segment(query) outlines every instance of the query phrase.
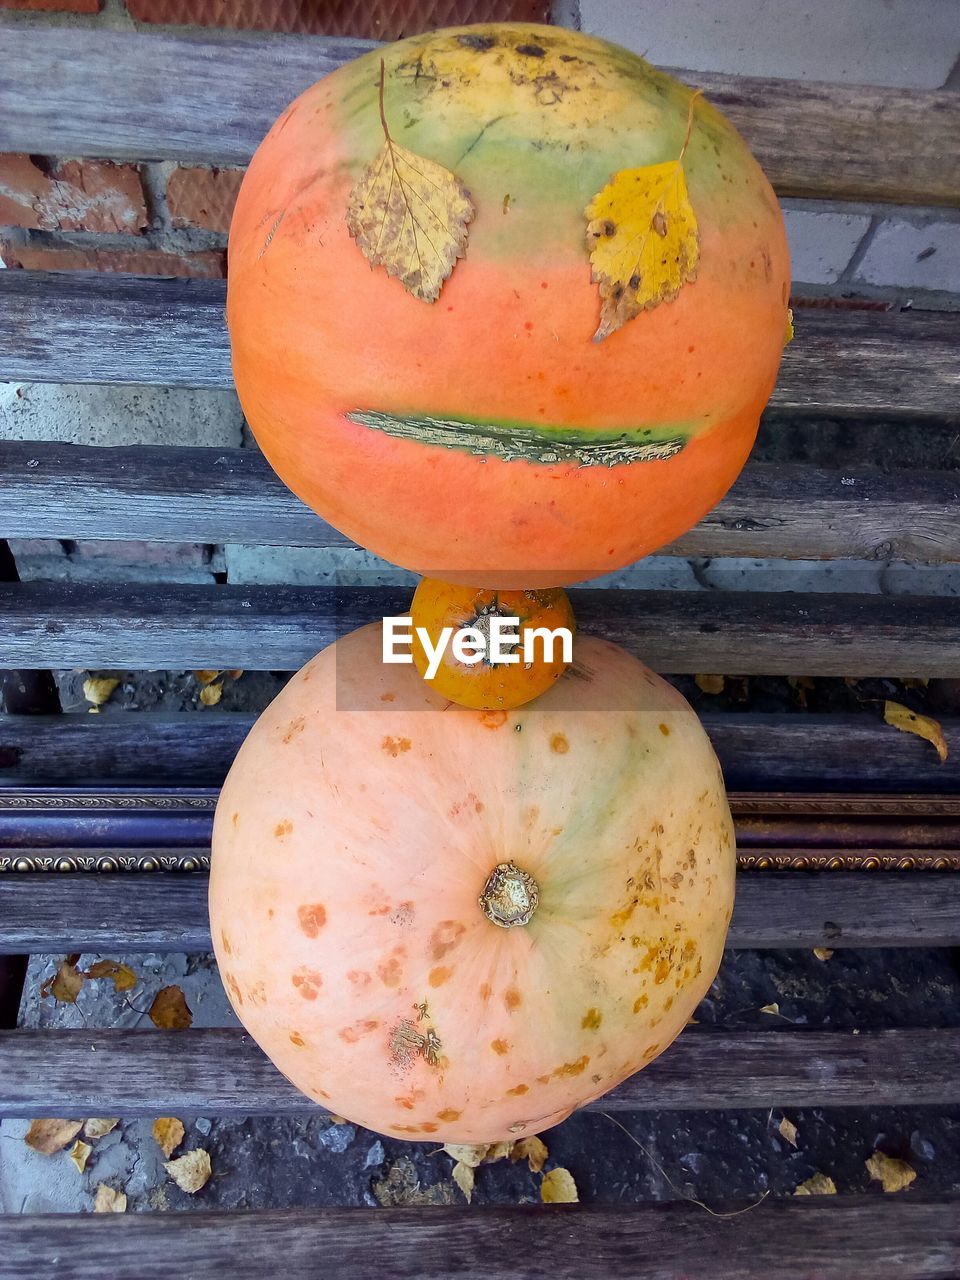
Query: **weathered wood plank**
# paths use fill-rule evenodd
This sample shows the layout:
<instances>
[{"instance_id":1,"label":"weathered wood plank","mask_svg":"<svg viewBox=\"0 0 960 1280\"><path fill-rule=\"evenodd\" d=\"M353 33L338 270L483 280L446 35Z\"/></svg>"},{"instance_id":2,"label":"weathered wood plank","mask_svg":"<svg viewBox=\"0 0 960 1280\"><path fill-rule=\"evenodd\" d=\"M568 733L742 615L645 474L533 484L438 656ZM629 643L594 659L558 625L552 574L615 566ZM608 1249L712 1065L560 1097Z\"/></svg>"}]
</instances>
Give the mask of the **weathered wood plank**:
<instances>
[{"instance_id":1,"label":"weathered wood plank","mask_svg":"<svg viewBox=\"0 0 960 1280\"><path fill-rule=\"evenodd\" d=\"M135 539L328 547L354 544L314 514L286 489L257 450L168 447L88 447L46 442L2 441L0 445L0 537ZM892 473L869 467L840 471L788 464L749 464L730 493L696 528L659 554L799 558L915 559L926 562L960 561L960 472L903 470Z\"/></svg>"},{"instance_id":2,"label":"weathered wood plank","mask_svg":"<svg viewBox=\"0 0 960 1280\"><path fill-rule=\"evenodd\" d=\"M410 604L408 588L319 588L106 584L41 582L0 585L0 615L5 619L0 641L0 667L212 668L296 669L338 635L386 615L405 614ZM960 609L943 599L818 593L688 592L587 589L570 593L581 628L633 649L653 668L678 674L708 671L745 674L874 675L960 677Z\"/></svg>"},{"instance_id":3,"label":"weathered wood plank","mask_svg":"<svg viewBox=\"0 0 960 1280\"><path fill-rule=\"evenodd\" d=\"M276 1210L267 1212L10 1217L4 1226L4 1265L9 1280L35 1280L40 1275L81 1280L165 1280L170 1274L194 1278L229 1274L233 1280L258 1280L275 1273L280 1258L285 1280L312 1280L321 1275L341 1280L368 1280L381 1273L427 1280L655 1280L811 1280L850 1280L854 1276L880 1280L954 1280L960 1268L960 1202L955 1198L923 1199L913 1196L771 1199L743 1214L744 1204L716 1205L713 1214L684 1201L616 1207L421 1208Z\"/></svg>"},{"instance_id":4,"label":"weathered wood plank","mask_svg":"<svg viewBox=\"0 0 960 1280\"><path fill-rule=\"evenodd\" d=\"M130 713L121 715L0 716L0 782L4 785L95 784L220 785L254 718L249 714L206 712L199 714ZM960 751L954 750L942 765L928 745L912 735L899 733L866 715L708 713L701 716L732 790L960 793ZM960 743L960 719L941 720L948 743Z\"/></svg>"},{"instance_id":5,"label":"weathered wood plank","mask_svg":"<svg viewBox=\"0 0 960 1280\"><path fill-rule=\"evenodd\" d=\"M263 135L288 102L320 77L369 46L356 41L298 37L188 35L54 28L38 42L30 28L6 23L0 29L5 52L5 74L0 86L0 151L245 164ZM932 204L960 204L960 171L954 142L960 130L960 104L950 91L919 91L744 77L679 70L675 74L703 91L739 127L780 194Z\"/></svg>"},{"instance_id":6,"label":"weathered wood plank","mask_svg":"<svg viewBox=\"0 0 960 1280\"><path fill-rule=\"evenodd\" d=\"M692 1110L816 1106L952 1105L960 1101L960 1029L902 1029L863 1033L808 1031L706 1031L691 1026L661 1057L588 1108L606 1111L678 1109ZM173 1114L197 1115L312 1114L317 1108L281 1076L250 1037L236 1029L193 1028L181 1033L133 1030L0 1031L0 1117L119 1115L127 1118Z\"/></svg>"},{"instance_id":7,"label":"weathered wood plank","mask_svg":"<svg viewBox=\"0 0 960 1280\"><path fill-rule=\"evenodd\" d=\"M224 319L225 289L223 281L143 278L112 275L0 271L0 377L7 380L150 384L203 387L232 387L229 347ZM884 313L810 308L799 314L796 339L787 347L771 403L785 409L865 414L876 413L960 415L960 314L912 311Z\"/></svg>"},{"instance_id":8,"label":"weathered wood plank","mask_svg":"<svg viewBox=\"0 0 960 1280\"><path fill-rule=\"evenodd\" d=\"M824 872L804 873L741 873L727 944L732 949L766 948L960 946L960 875L952 873L915 875ZM207 908L207 877L201 873L39 874L13 873L0 876L0 954L64 951L101 952L171 950L206 953L211 947ZM114 856L129 853L141 856L158 850L110 850Z\"/></svg>"}]
</instances>

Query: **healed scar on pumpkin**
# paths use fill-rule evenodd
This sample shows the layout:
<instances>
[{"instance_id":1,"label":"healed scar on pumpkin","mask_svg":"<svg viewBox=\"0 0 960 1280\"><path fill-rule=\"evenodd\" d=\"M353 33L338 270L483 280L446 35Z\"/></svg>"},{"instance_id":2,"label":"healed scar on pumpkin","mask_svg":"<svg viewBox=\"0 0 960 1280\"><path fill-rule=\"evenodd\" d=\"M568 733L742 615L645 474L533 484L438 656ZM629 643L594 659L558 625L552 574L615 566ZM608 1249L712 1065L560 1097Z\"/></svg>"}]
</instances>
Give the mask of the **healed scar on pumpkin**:
<instances>
[{"instance_id":1,"label":"healed scar on pumpkin","mask_svg":"<svg viewBox=\"0 0 960 1280\"><path fill-rule=\"evenodd\" d=\"M371 410L358 409L345 414L349 421L397 438L501 460L551 464L569 462L583 467L596 466L610 467L637 462L666 460L681 452L693 432L693 427L637 428L611 433L550 429L515 424L481 423L429 416L406 416Z\"/></svg>"}]
</instances>

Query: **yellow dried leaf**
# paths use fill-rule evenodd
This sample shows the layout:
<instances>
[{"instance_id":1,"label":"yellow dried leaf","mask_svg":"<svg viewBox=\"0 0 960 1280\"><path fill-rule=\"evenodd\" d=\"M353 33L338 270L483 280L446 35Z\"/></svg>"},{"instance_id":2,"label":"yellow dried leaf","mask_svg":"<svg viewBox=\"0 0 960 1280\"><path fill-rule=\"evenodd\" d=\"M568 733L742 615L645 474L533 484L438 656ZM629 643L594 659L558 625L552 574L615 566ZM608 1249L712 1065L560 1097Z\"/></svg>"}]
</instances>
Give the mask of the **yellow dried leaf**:
<instances>
[{"instance_id":1,"label":"yellow dried leaf","mask_svg":"<svg viewBox=\"0 0 960 1280\"><path fill-rule=\"evenodd\" d=\"M794 314L792 308L788 308L787 313L787 322L784 342L784 346L788 345L793 339L795 335Z\"/></svg>"},{"instance_id":2,"label":"yellow dried leaf","mask_svg":"<svg viewBox=\"0 0 960 1280\"><path fill-rule=\"evenodd\" d=\"M513 1163L526 1159L531 1172L536 1173L542 1171L549 1154L546 1146L539 1137L533 1136L515 1142L510 1153L510 1158Z\"/></svg>"},{"instance_id":3,"label":"yellow dried leaf","mask_svg":"<svg viewBox=\"0 0 960 1280\"><path fill-rule=\"evenodd\" d=\"M489 1144L446 1144L442 1147L444 1152L449 1155L457 1162L472 1168L478 1167L483 1160L489 1148Z\"/></svg>"},{"instance_id":4,"label":"yellow dried leaf","mask_svg":"<svg viewBox=\"0 0 960 1280\"><path fill-rule=\"evenodd\" d=\"M885 722L902 731L912 733L930 742L935 748L941 762L947 761L948 748L940 723L934 719L915 712L899 703L887 700L884 705L884 718Z\"/></svg>"},{"instance_id":5,"label":"yellow dried leaf","mask_svg":"<svg viewBox=\"0 0 960 1280\"><path fill-rule=\"evenodd\" d=\"M221 674L220 670L196 670L192 673L199 684L206 685L212 683Z\"/></svg>"},{"instance_id":6,"label":"yellow dried leaf","mask_svg":"<svg viewBox=\"0 0 960 1280\"><path fill-rule=\"evenodd\" d=\"M47 1118L32 1121L24 1140L29 1147L44 1155L51 1155L64 1149L80 1133L83 1121Z\"/></svg>"},{"instance_id":7,"label":"yellow dried leaf","mask_svg":"<svg viewBox=\"0 0 960 1280\"><path fill-rule=\"evenodd\" d=\"M148 1016L159 1029L180 1030L189 1028L192 1023L192 1014L187 1004L181 988L175 985L162 988L155 997L148 1012Z\"/></svg>"},{"instance_id":8,"label":"yellow dried leaf","mask_svg":"<svg viewBox=\"0 0 960 1280\"><path fill-rule=\"evenodd\" d=\"M774 1016L780 1016L779 1004L776 1001L760 1008L758 1012Z\"/></svg>"},{"instance_id":9,"label":"yellow dried leaf","mask_svg":"<svg viewBox=\"0 0 960 1280\"><path fill-rule=\"evenodd\" d=\"M173 1179L181 1190L190 1194L195 1194L208 1182L212 1172L209 1154L204 1149L198 1148L164 1164L165 1169Z\"/></svg>"},{"instance_id":10,"label":"yellow dried leaf","mask_svg":"<svg viewBox=\"0 0 960 1280\"><path fill-rule=\"evenodd\" d=\"M328 1117L332 1125L340 1125L347 1124L350 1122L345 1118L330 1112Z\"/></svg>"},{"instance_id":11,"label":"yellow dried leaf","mask_svg":"<svg viewBox=\"0 0 960 1280\"><path fill-rule=\"evenodd\" d=\"M717 695L724 691L725 683L725 677L720 675L696 674L694 678L696 686L703 692L708 694Z\"/></svg>"},{"instance_id":12,"label":"yellow dried leaf","mask_svg":"<svg viewBox=\"0 0 960 1280\"><path fill-rule=\"evenodd\" d=\"M510 1156L514 1145L512 1141L502 1141L489 1145L483 1157L482 1163L492 1163Z\"/></svg>"},{"instance_id":13,"label":"yellow dried leaf","mask_svg":"<svg viewBox=\"0 0 960 1280\"><path fill-rule=\"evenodd\" d=\"M864 1162L872 1179L881 1182L884 1193L895 1193L906 1189L917 1177L916 1171L907 1163L899 1159L891 1157L879 1151L876 1151Z\"/></svg>"},{"instance_id":14,"label":"yellow dried leaf","mask_svg":"<svg viewBox=\"0 0 960 1280\"><path fill-rule=\"evenodd\" d=\"M556 1168L544 1175L541 1185L541 1200L545 1203L578 1203L579 1199L576 1186L573 1178L569 1171L563 1168Z\"/></svg>"},{"instance_id":15,"label":"yellow dried leaf","mask_svg":"<svg viewBox=\"0 0 960 1280\"><path fill-rule=\"evenodd\" d=\"M185 1127L179 1119L171 1117L162 1117L155 1120L152 1127L152 1134L154 1139L166 1158L170 1157L172 1153L183 1140L185 1135Z\"/></svg>"},{"instance_id":16,"label":"yellow dried leaf","mask_svg":"<svg viewBox=\"0 0 960 1280\"><path fill-rule=\"evenodd\" d=\"M202 704L209 707L218 704L221 699L222 693L222 683L216 683L207 685L201 689L199 697Z\"/></svg>"},{"instance_id":17,"label":"yellow dried leaf","mask_svg":"<svg viewBox=\"0 0 960 1280\"><path fill-rule=\"evenodd\" d=\"M794 1191L794 1195L837 1195L837 1189L831 1177L818 1172L799 1185Z\"/></svg>"},{"instance_id":18,"label":"yellow dried leaf","mask_svg":"<svg viewBox=\"0 0 960 1280\"><path fill-rule=\"evenodd\" d=\"M384 107L384 66L381 60L380 113L385 142L350 193L346 217L349 232L372 266L384 266L389 276L395 276L414 297L429 302L435 301L458 259L464 255L468 225L475 212L470 196L458 177L448 169L397 144L390 134Z\"/></svg>"},{"instance_id":19,"label":"yellow dried leaf","mask_svg":"<svg viewBox=\"0 0 960 1280\"><path fill-rule=\"evenodd\" d=\"M233 669L226 673L228 677L234 680L238 680L244 673L244 669Z\"/></svg>"},{"instance_id":20,"label":"yellow dried leaf","mask_svg":"<svg viewBox=\"0 0 960 1280\"><path fill-rule=\"evenodd\" d=\"M91 677L85 679L83 683L83 693L86 700L95 706L99 706L108 701L112 693L120 683L119 678L105 677Z\"/></svg>"},{"instance_id":21,"label":"yellow dried leaf","mask_svg":"<svg viewBox=\"0 0 960 1280\"><path fill-rule=\"evenodd\" d=\"M126 1211L127 1205L127 1198L124 1192L116 1190L104 1182L98 1186L95 1198L93 1213L122 1213Z\"/></svg>"},{"instance_id":22,"label":"yellow dried leaf","mask_svg":"<svg viewBox=\"0 0 960 1280\"><path fill-rule=\"evenodd\" d=\"M824 948L814 948L813 953L817 959L823 962L828 961L833 956L834 952L832 949Z\"/></svg>"},{"instance_id":23,"label":"yellow dried leaf","mask_svg":"<svg viewBox=\"0 0 960 1280\"><path fill-rule=\"evenodd\" d=\"M682 161L692 132L694 104L698 94L692 95L686 135L677 159L638 168L621 170L588 204L585 213L588 223L586 237L595 282L600 286L601 314L594 341L603 340L641 312L674 299L684 284L695 279L700 255L700 241L697 220L688 195Z\"/></svg>"},{"instance_id":24,"label":"yellow dried leaf","mask_svg":"<svg viewBox=\"0 0 960 1280\"><path fill-rule=\"evenodd\" d=\"M475 1167L462 1161L457 1161L453 1168L452 1175L454 1180L464 1195L467 1203L471 1203L475 1180Z\"/></svg>"},{"instance_id":25,"label":"yellow dried leaf","mask_svg":"<svg viewBox=\"0 0 960 1280\"><path fill-rule=\"evenodd\" d=\"M778 1126L778 1130L782 1137L791 1145L796 1148L797 1146L797 1127L787 1118L783 1117Z\"/></svg>"},{"instance_id":26,"label":"yellow dried leaf","mask_svg":"<svg viewBox=\"0 0 960 1280\"><path fill-rule=\"evenodd\" d=\"M75 1003L84 983L84 975L77 968L78 955L72 955L65 958L58 968L54 976L45 980L40 989L41 998L46 998L51 995L59 1002L68 1003Z\"/></svg>"},{"instance_id":27,"label":"yellow dried leaf","mask_svg":"<svg viewBox=\"0 0 960 1280\"><path fill-rule=\"evenodd\" d=\"M92 1146L82 1140L78 1139L69 1153L69 1157L74 1163L80 1173L84 1172L89 1157L92 1151Z\"/></svg>"},{"instance_id":28,"label":"yellow dried leaf","mask_svg":"<svg viewBox=\"0 0 960 1280\"><path fill-rule=\"evenodd\" d=\"M112 1132L120 1123L119 1118L88 1118L83 1125L83 1133L84 1137L96 1140Z\"/></svg>"},{"instance_id":29,"label":"yellow dried leaf","mask_svg":"<svg viewBox=\"0 0 960 1280\"><path fill-rule=\"evenodd\" d=\"M100 979L107 978L112 980L117 992L129 990L136 986L138 979L137 975L129 966L113 960L107 959L96 962L84 975L88 979Z\"/></svg>"}]
</instances>

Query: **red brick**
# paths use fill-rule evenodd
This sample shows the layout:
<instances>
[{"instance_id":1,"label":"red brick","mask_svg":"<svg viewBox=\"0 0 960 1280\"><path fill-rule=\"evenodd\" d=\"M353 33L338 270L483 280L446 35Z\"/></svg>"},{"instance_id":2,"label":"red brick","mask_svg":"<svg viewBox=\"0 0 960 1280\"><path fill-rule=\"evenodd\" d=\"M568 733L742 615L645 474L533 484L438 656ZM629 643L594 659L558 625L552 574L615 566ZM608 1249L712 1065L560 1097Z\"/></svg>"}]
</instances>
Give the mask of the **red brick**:
<instances>
[{"instance_id":1,"label":"red brick","mask_svg":"<svg viewBox=\"0 0 960 1280\"><path fill-rule=\"evenodd\" d=\"M193 227L216 232L228 232L235 203L243 176L243 170L179 167L171 176L165 189L173 227L178 228Z\"/></svg>"},{"instance_id":2,"label":"red brick","mask_svg":"<svg viewBox=\"0 0 960 1280\"><path fill-rule=\"evenodd\" d=\"M192 24L389 40L445 26L494 21L547 21L550 5L548 0L364 0L363 4L357 0L126 0L129 13L138 21L173 24Z\"/></svg>"},{"instance_id":3,"label":"red brick","mask_svg":"<svg viewBox=\"0 0 960 1280\"><path fill-rule=\"evenodd\" d=\"M17 246L0 239L0 257L8 268L50 271L97 271L139 275L221 277L226 275L226 252L221 250L181 253L150 249L127 250L119 249L69 248L35 245Z\"/></svg>"},{"instance_id":4,"label":"red brick","mask_svg":"<svg viewBox=\"0 0 960 1280\"><path fill-rule=\"evenodd\" d=\"M99 13L101 6L101 0L0 0L0 8L34 11L58 11L89 14Z\"/></svg>"},{"instance_id":5,"label":"red brick","mask_svg":"<svg viewBox=\"0 0 960 1280\"><path fill-rule=\"evenodd\" d=\"M0 224L42 230L137 233L147 225L147 211L140 175L136 167L99 160L36 161L23 154L0 154Z\"/></svg>"}]
</instances>

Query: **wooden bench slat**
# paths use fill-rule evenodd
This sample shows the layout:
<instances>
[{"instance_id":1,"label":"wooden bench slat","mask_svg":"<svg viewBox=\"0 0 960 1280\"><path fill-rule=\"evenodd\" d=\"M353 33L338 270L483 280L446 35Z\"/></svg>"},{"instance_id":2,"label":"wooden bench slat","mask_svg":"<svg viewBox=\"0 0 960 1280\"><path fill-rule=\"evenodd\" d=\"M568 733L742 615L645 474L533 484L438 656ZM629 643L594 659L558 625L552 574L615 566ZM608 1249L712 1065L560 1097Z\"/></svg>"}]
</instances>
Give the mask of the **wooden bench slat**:
<instances>
[{"instance_id":1,"label":"wooden bench slat","mask_svg":"<svg viewBox=\"0 0 960 1280\"><path fill-rule=\"evenodd\" d=\"M739 875L735 909L726 944L732 949L765 948L960 946L960 875L953 873L866 875L857 872L785 873L764 872ZM207 877L203 873L156 873L0 874L0 954L62 952L211 951L207 908ZM113 856L159 854L160 850L112 850Z\"/></svg>"},{"instance_id":2,"label":"wooden bench slat","mask_svg":"<svg viewBox=\"0 0 960 1280\"><path fill-rule=\"evenodd\" d=\"M175 34L53 28L38 42L30 28L10 23L0 26L0 39L6 52L4 77L0 84L0 150L32 153L245 164L273 121L293 98L323 75L369 46L361 42L327 38ZM777 190L784 195L896 201L909 204L960 204L960 171L954 143L960 130L960 106L954 93L818 83L678 70L675 75L704 91L743 133Z\"/></svg>"},{"instance_id":3,"label":"wooden bench slat","mask_svg":"<svg viewBox=\"0 0 960 1280\"><path fill-rule=\"evenodd\" d=\"M316 516L283 485L258 450L147 446L103 448L44 442L0 441L0 538L135 539L325 547L356 545ZM960 562L960 473L940 471L827 470L803 464L749 464L732 490L696 528L658 554L798 558L916 559L926 562Z\"/></svg>"},{"instance_id":4,"label":"wooden bench slat","mask_svg":"<svg viewBox=\"0 0 960 1280\"><path fill-rule=\"evenodd\" d=\"M659 1059L587 1108L604 1111L680 1109L687 1110L818 1106L952 1105L960 1102L960 1029L901 1029L859 1033L803 1030L723 1031L689 1027ZM19 1030L0 1033L0 1117L119 1115L123 1117L170 1115L302 1115L316 1113L317 1108L278 1072L250 1037L238 1029L194 1028L180 1033L151 1030Z\"/></svg>"},{"instance_id":5,"label":"wooden bench slat","mask_svg":"<svg viewBox=\"0 0 960 1280\"><path fill-rule=\"evenodd\" d=\"M128 383L196 387L232 387L228 338L224 320L225 288L224 281L144 278L104 274L47 273L9 270L0 273L0 379L74 383ZM797 337L785 350L780 375L770 403L785 409L836 413L957 414L960 401L960 313L927 311L881 312L809 308L797 312Z\"/></svg>"},{"instance_id":6,"label":"wooden bench slat","mask_svg":"<svg viewBox=\"0 0 960 1280\"><path fill-rule=\"evenodd\" d=\"M4 1222L4 1262L9 1280L34 1280L40 1275L76 1280L163 1280L172 1275L197 1277L229 1274L234 1280L258 1280L276 1273L279 1258L285 1280L308 1280L335 1274L337 1280L367 1280L384 1273L430 1280L604 1280L771 1280L850 1280L854 1276L880 1280L953 1280L960 1270L960 1200L954 1197L921 1198L914 1195L772 1198L744 1213L742 1203L713 1205L714 1214L683 1200L646 1205L492 1208L438 1207L367 1209L318 1208L249 1212L15 1216Z\"/></svg>"},{"instance_id":7,"label":"wooden bench slat","mask_svg":"<svg viewBox=\"0 0 960 1280\"><path fill-rule=\"evenodd\" d=\"M171 668L285 670L298 668L338 635L386 615L407 614L410 588L262 587L38 582L0 585L0 667L152 669ZM570 592L579 627L635 650L652 668L673 673L719 672L753 674L960 677L960 608L942 598L818 593L700 592L586 589Z\"/></svg>"}]
</instances>

